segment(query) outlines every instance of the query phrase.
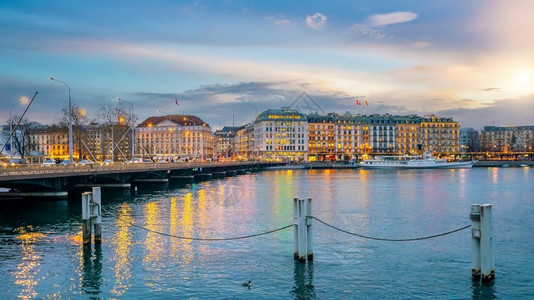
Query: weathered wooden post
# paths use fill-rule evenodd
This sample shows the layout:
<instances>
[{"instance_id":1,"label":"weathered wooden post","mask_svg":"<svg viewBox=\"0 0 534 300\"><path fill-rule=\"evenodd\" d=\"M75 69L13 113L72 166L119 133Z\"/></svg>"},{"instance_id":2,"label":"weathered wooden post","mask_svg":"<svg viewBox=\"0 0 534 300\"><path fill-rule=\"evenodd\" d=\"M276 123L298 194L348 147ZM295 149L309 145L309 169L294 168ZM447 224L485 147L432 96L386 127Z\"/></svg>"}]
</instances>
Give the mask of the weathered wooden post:
<instances>
[{"instance_id":1,"label":"weathered wooden post","mask_svg":"<svg viewBox=\"0 0 534 300\"><path fill-rule=\"evenodd\" d=\"M492 204L485 204L480 206L480 224L481 228L480 245L480 249L481 271L482 281L490 281L494 279L495 275L494 269L493 250L493 237L492 214Z\"/></svg>"},{"instance_id":2,"label":"weathered wooden post","mask_svg":"<svg viewBox=\"0 0 534 300\"><path fill-rule=\"evenodd\" d=\"M82 228L83 244L90 244L91 242L91 232L90 201L91 196L92 198L92 193L88 192L84 192L83 194L82 192Z\"/></svg>"},{"instance_id":3,"label":"weathered wooden post","mask_svg":"<svg viewBox=\"0 0 534 300\"><path fill-rule=\"evenodd\" d=\"M309 260L313 260L313 250L312 223L313 219L312 218L312 198L307 197L309 198L306 198L306 218L307 240L307 259Z\"/></svg>"},{"instance_id":4,"label":"weathered wooden post","mask_svg":"<svg viewBox=\"0 0 534 300\"><path fill-rule=\"evenodd\" d=\"M102 221L101 214L101 188L99 187L93 187L92 190L92 198L91 213L91 217L94 218L94 226L95 234L94 232L95 238L95 244L100 243L102 239L101 234L101 225Z\"/></svg>"},{"instance_id":5,"label":"weathered wooden post","mask_svg":"<svg viewBox=\"0 0 534 300\"><path fill-rule=\"evenodd\" d=\"M298 220L299 216L298 211L298 198L293 198L293 228L294 238L293 242L294 248L294 258L297 259L298 257Z\"/></svg>"},{"instance_id":6,"label":"weathered wooden post","mask_svg":"<svg viewBox=\"0 0 534 300\"><path fill-rule=\"evenodd\" d=\"M307 244L306 243L307 230L306 225L306 204L305 199L298 199L299 222L298 223L298 247L299 245L298 254L298 260L301 261L306 261L307 250L306 249Z\"/></svg>"},{"instance_id":7,"label":"weathered wooden post","mask_svg":"<svg viewBox=\"0 0 534 300\"><path fill-rule=\"evenodd\" d=\"M471 241L472 247L472 276L476 278L480 278L480 267L481 263L480 258L480 237L481 233L480 226L480 204L472 204L471 207L470 219L472 223L471 231L472 233L472 237Z\"/></svg>"},{"instance_id":8,"label":"weathered wooden post","mask_svg":"<svg viewBox=\"0 0 534 300\"><path fill-rule=\"evenodd\" d=\"M490 281L494 279L495 274L494 270L493 249L492 205L490 204L479 205L474 203L471 208L470 218L472 222L472 276L478 278L482 277L482 281Z\"/></svg>"}]
</instances>

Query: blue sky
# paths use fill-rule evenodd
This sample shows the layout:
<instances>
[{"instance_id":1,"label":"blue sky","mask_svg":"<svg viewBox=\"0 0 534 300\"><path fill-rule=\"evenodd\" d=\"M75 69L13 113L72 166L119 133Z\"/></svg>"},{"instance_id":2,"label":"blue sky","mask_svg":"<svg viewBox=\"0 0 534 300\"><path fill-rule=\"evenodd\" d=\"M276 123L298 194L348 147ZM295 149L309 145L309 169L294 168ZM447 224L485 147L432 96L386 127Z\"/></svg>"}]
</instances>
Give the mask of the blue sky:
<instances>
[{"instance_id":1,"label":"blue sky","mask_svg":"<svg viewBox=\"0 0 534 300\"><path fill-rule=\"evenodd\" d=\"M16 104L21 97L30 97L39 92L27 115L29 119L46 124L55 123L61 116L60 109L68 104L66 86L49 80L50 75L69 84L73 103L87 110L89 118L97 118L99 108L120 98L131 102L140 121L150 116L172 113L197 115L216 129L226 125L240 125L254 120L257 114L267 109L288 106L304 91L328 112L411 114L449 116L460 122L462 127L481 128L486 125L534 125L534 36L533 1L524 0L510 1L487 0L459 1L234 1L5 1L0 7L0 120L8 120L10 112L21 114L25 107ZM369 106L355 106L355 98L367 99Z\"/></svg>"}]
</instances>

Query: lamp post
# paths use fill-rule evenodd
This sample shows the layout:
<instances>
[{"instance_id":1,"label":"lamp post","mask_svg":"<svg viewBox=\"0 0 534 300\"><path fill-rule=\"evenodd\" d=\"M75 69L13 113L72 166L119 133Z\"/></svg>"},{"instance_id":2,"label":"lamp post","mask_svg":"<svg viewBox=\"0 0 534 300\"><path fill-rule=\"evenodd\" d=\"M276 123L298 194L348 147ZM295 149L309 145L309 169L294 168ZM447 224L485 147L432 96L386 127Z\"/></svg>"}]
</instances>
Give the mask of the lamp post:
<instances>
[{"instance_id":1,"label":"lamp post","mask_svg":"<svg viewBox=\"0 0 534 300\"><path fill-rule=\"evenodd\" d=\"M49 77L50 80L58 82L63 84L67 87L68 91L68 106L69 122L68 126L69 136L69 159L72 164L73 161L73 148L72 127L72 114L71 95L70 88L68 84L62 81L56 79L52 77Z\"/></svg>"},{"instance_id":2,"label":"lamp post","mask_svg":"<svg viewBox=\"0 0 534 300\"><path fill-rule=\"evenodd\" d=\"M135 132L133 114L133 104L129 101L119 98L116 99L119 101L120 101L128 103L130 106L130 112L131 130L132 134L131 143L131 159L133 162L135 155Z\"/></svg>"}]
</instances>

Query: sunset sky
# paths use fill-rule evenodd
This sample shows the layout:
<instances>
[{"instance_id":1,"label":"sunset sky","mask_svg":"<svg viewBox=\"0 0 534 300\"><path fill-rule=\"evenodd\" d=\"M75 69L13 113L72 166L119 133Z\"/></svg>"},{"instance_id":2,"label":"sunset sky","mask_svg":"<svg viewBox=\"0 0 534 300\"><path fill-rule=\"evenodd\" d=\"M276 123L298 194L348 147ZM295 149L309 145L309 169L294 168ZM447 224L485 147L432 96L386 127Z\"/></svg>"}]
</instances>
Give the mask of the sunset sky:
<instances>
[{"instance_id":1,"label":"sunset sky","mask_svg":"<svg viewBox=\"0 0 534 300\"><path fill-rule=\"evenodd\" d=\"M0 122L5 123L11 114L22 114L24 107L16 102L22 97L31 98L35 92L39 92L27 115L28 119L45 124L56 123L68 101L67 87L48 78L53 77L70 85L72 103L86 109L89 117L97 120L99 108L120 98L132 103L139 122L150 116L166 114L193 114L208 122L213 129L250 122L263 110L291 105L302 92L307 92L326 112L372 114L411 114L453 117L463 127L481 128L486 125L534 125L534 1L460 0L364 1L135 1L21 1L5 1L0 7ZM356 106L356 99L368 100L368 105Z\"/></svg>"}]
</instances>

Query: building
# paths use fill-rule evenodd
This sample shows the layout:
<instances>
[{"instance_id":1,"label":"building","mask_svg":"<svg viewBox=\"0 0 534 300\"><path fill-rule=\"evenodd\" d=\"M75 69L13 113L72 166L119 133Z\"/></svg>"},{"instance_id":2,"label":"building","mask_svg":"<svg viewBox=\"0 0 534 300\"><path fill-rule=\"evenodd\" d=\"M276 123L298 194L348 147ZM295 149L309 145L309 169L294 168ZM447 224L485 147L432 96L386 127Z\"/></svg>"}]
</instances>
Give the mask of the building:
<instances>
[{"instance_id":1,"label":"building","mask_svg":"<svg viewBox=\"0 0 534 300\"><path fill-rule=\"evenodd\" d=\"M534 147L534 126L507 126L503 127L493 126L485 126L480 135L482 151L495 152L531 152Z\"/></svg>"},{"instance_id":2,"label":"building","mask_svg":"<svg viewBox=\"0 0 534 300\"><path fill-rule=\"evenodd\" d=\"M420 126L420 135L419 137L422 151L430 153L437 156L459 154L460 150L459 133L460 125L451 118L439 117L433 115L421 117Z\"/></svg>"},{"instance_id":3,"label":"building","mask_svg":"<svg viewBox=\"0 0 534 300\"><path fill-rule=\"evenodd\" d=\"M147 156L156 160L168 160L170 161L186 157L190 159L213 159L215 141L209 125L196 116L188 115L167 115L149 117L138 125L135 130L136 138L136 152L141 156Z\"/></svg>"},{"instance_id":4,"label":"building","mask_svg":"<svg viewBox=\"0 0 534 300\"><path fill-rule=\"evenodd\" d=\"M481 151L480 135L478 131L472 128L460 128L460 143L461 151L466 153L479 152Z\"/></svg>"},{"instance_id":5,"label":"building","mask_svg":"<svg viewBox=\"0 0 534 300\"><path fill-rule=\"evenodd\" d=\"M308 125L308 161L312 162L317 161L322 161L335 160L337 155L336 146L336 121L337 115L335 114L320 115L316 114L307 115Z\"/></svg>"},{"instance_id":6,"label":"building","mask_svg":"<svg viewBox=\"0 0 534 300\"><path fill-rule=\"evenodd\" d=\"M283 108L281 109L270 109L260 114L253 123L254 135L254 147L253 151L256 159L267 161L294 161L299 162L308 160L308 122L306 116L293 109Z\"/></svg>"},{"instance_id":7,"label":"building","mask_svg":"<svg viewBox=\"0 0 534 300\"><path fill-rule=\"evenodd\" d=\"M215 144L215 156L218 158L232 158L236 151L234 148L234 138L236 135L237 131L240 127L231 126L226 126L219 130L216 130L214 134Z\"/></svg>"}]
</instances>

